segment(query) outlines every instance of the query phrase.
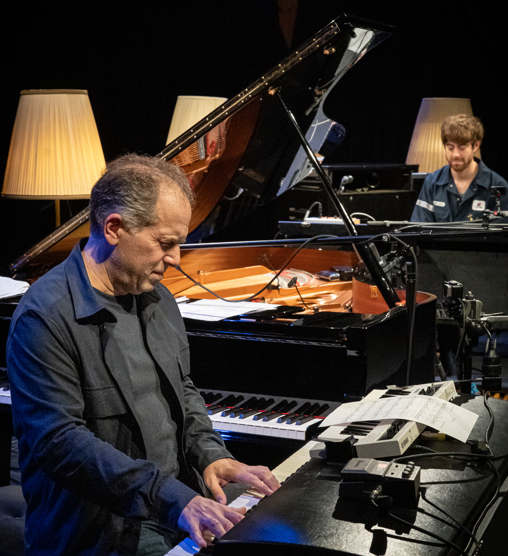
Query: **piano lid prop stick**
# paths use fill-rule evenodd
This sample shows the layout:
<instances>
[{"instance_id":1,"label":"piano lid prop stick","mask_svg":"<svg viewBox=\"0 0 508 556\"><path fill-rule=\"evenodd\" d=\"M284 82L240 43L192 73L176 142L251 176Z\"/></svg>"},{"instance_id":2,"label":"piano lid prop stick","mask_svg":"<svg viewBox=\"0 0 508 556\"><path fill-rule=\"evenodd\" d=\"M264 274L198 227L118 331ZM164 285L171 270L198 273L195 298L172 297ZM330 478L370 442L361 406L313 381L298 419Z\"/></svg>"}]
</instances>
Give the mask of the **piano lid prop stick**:
<instances>
[{"instance_id":1,"label":"piano lid prop stick","mask_svg":"<svg viewBox=\"0 0 508 556\"><path fill-rule=\"evenodd\" d=\"M335 208L339 215L343 220L347 230L350 236L358 236L357 230L351 218L345 209L328 179L320 164L302 132L292 112L287 108L278 88L273 87L269 89L269 94L276 97L282 110L297 133L301 144L321 181ZM375 283L382 295L389 308L393 308L401 301L395 290L388 280L385 273L368 245L358 244L353 243L354 248L370 273Z\"/></svg>"}]
</instances>

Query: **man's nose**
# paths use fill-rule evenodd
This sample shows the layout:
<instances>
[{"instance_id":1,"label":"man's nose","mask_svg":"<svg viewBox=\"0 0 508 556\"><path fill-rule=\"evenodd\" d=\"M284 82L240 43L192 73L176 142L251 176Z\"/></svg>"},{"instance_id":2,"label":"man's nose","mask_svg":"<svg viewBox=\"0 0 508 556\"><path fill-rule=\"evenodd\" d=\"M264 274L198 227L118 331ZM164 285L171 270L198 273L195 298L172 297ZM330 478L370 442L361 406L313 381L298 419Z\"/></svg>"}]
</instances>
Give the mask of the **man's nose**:
<instances>
[{"instance_id":1,"label":"man's nose","mask_svg":"<svg viewBox=\"0 0 508 556\"><path fill-rule=\"evenodd\" d=\"M164 255L163 260L164 264L167 265L172 266L174 267L179 265L180 259L180 248L178 244L177 246L175 246Z\"/></svg>"}]
</instances>

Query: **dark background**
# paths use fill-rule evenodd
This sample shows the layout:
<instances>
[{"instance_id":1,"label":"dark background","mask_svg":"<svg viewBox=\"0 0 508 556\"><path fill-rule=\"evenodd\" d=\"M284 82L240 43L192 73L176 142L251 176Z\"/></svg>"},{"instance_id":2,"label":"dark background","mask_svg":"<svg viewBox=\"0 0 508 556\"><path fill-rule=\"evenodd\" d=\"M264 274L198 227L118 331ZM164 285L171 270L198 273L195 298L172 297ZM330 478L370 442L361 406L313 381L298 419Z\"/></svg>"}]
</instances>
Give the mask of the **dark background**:
<instances>
[{"instance_id":1,"label":"dark background","mask_svg":"<svg viewBox=\"0 0 508 556\"><path fill-rule=\"evenodd\" d=\"M163 149L177 95L210 95L230 98L289 53L279 25L277 0L247 0L181 1L172 0L167 2L80 4L54 2L26 7L19 3L4 20L3 47L3 91L0 132L0 165L4 170L21 89L72 88L88 90L107 161L123 153L133 151L155 155ZM404 162L422 97L470 97L474 113L484 121L486 135L481 155L488 166L508 178L506 119L507 101L503 77L506 58L506 25L500 9L489 9L486 3L464 0L460 2L406 2L299 0L292 50L344 11L396 26L395 34L358 63L339 84L336 105L328 116L344 124L348 133L340 152L340 162ZM1 198L0 203L0 266L2 270L27 248L50 233L54 225L53 202L15 201Z\"/></svg>"}]
</instances>

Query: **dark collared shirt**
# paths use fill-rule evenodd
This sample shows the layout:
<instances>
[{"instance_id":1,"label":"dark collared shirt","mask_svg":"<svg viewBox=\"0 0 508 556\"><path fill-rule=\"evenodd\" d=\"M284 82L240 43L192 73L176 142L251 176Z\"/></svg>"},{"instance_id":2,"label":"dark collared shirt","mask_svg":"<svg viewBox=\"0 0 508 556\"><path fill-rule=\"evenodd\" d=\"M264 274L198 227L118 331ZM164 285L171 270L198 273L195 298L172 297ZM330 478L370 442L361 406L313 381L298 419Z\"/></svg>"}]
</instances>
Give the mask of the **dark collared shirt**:
<instances>
[{"instance_id":1,"label":"dark collared shirt","mask_svg":"<svg viewBox=\"0 0 508 556\"><path fill-rule=\"evenodd\" d=\"M149 519L166 527L170 536L175 532L181 511L196 494L194 490L147 459L147 439L142 431L154 426L150 413L136 405L129 378L122 365L122 348L115 335L117 320L91 286L81 255L85 239L65 261L37 281L23 297L13 317L7 347L8 366L15 432L18 437L23 492L28 504L26 519L26 555L77 556L102 554L127 556L136 554L141 520ZM202 399L189 378L189 357L186 333L176 302L165 287L157 285L154 291L138 295L138 317L145 334L146 348L174 392L175 402L171 407L172 416L178 423L179 464L192 476L194 470L201 474L212 461L231 456L213 430Z\"/></svg>"},{"instance_id":2,"label":"dark collared shirt","mask_svg":"<svg viewBox=\"0 0 508 556\"><path fill-rule=\"evenodd\" d=\"M477 174L462 198L453 180L450 167L447 165L426 177L421 191L411 217L411 222L445 222L481 220L485 209L496 210L496 197L492 196L492 188L508 188L508 183L500 176L488 168L482 160L475 158L479 166ZM500 196L501 210L508 210L508 189L505 194Z\"/></svg>"}]
</instances>

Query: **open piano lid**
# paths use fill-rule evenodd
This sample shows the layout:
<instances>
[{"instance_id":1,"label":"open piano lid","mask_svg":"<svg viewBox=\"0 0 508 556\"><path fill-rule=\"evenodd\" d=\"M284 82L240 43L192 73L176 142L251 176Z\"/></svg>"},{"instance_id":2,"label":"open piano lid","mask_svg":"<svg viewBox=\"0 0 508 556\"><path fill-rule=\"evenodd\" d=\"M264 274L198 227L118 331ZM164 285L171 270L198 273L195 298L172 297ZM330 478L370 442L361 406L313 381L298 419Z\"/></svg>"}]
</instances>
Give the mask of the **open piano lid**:
<instances>
[{"instance_id":1,"label":"open piano lid","mask_svg":"<svg viewBox=\"0 0 508 556\"><path fill-rule=\"evenodd\" d=\"M158 156L181 166L188 176L197 196L197 205L193 212L187 243L193 243L202 240L212 233L225 228L239 220L254 209L279 195L304 178L312 169L295 133L270 91L274 88L278 89L314 151L318 152L334 122L326 116L326 98L343 75L368 51L390 35L391 27L342 14L251 85L240 92L167 146ZM42 241L30 249L9 266L11 273L37 276L64 259L78 240L89 235L89 206Z\"/></svg>"}]
</instances>

